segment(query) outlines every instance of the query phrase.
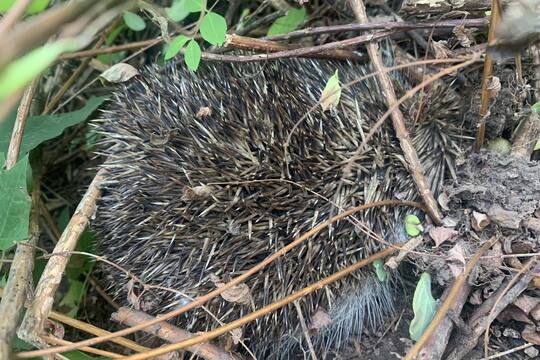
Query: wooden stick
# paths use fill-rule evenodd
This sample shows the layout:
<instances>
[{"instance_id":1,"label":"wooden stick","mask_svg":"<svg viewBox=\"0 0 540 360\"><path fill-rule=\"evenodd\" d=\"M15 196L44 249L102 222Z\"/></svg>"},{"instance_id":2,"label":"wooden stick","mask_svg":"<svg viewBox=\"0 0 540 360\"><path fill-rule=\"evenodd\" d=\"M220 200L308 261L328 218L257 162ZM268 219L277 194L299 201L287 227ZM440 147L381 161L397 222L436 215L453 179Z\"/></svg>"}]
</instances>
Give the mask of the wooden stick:
<instances>
[{"instance_id":1,"label":"wooden stick","mask_svg":"<svg viewBox=\"0 0 540 360\"><path fill-rule=\"evenodd\" d=\"M171 343L175 343L195 337L196 335L172 325L165 321L148 327L142 330ZM208 360L236 360L240 358L215 345L207 343L189 347L185 349L193 354ZM149 315L144 312L123 307L116 312L112 314L111 318L118 323L133 326L155 319L154 317Z\"/></svg>"},{"instance_id":2,"label":"wooden stick","mask_svg":"<svg viewBox=\"0 0 540 360\"><path fill-rule=\"evenodd\" d=\"M99 185L103 179L105 171L103 168L96 175L86 192L58 242L55 247L54 251L43 272L36 289L35 295L28 308L18 333L21 339L35 344L39 344L39 338L42 333L45 321L49 315L54 301L54 295L61 281L64 270L69 260L69 252L73 251L79 238L96 208L96 200L100 193ZM63 253L63 256L54 256L54 253Z\"/></svg>"},{"instance_id":3,"label":"wooden stick","mask_svg":"<svg viewBox=\"0 0 540 360\"><path fill-rule=\"evenodd\" d=\"M435 223L439 224L442 219L442 214L424 176L424 172L416 151L413 146L409 133L406 127L402 112L396 107L391 114L392 122L410 172L413 178L420 195L425 203L429 214ZM376 45L373 43L367 43L366 46L374 68L378 73L378 78L390 108L397 103L397 98L390 78L384 70L384 66ZM362 0L349 0L358 21L361 23L369 23L365 8Z\"/></svg>"},{"instance_id":4,"label":"wooden stick","mask_svg":"<svg viewBox=\"0 0 540 360\"><path fill-rule=\"evenodd\" d=\"M0 347L0 359L7 359L11 357L12 343L14 337L28 289L32 280L32 273L34 261L34 248L18 243L16 250L10 269L7 282L4 291L4 295L0 302ZM29 112L30 106L35 89L39 80L35 80L26 90L18 110L18 112L8 152L8 156L9 162L6 160L6 166L8 170L16 164L21 140L23 135L24 125ZM29 237L25 244L35 245L39 237L39 220L40 178L39 171L34 171L32 198L32 210L30 216Z\"/></svg>"}]
</instances>

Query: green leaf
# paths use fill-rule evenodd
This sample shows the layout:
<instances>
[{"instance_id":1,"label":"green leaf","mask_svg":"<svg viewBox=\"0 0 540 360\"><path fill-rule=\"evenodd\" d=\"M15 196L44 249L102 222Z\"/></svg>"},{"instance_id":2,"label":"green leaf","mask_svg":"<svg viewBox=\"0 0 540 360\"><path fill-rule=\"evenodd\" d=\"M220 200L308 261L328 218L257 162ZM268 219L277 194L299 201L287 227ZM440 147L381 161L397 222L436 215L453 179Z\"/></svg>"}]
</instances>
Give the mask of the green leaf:
<instances>
[{"instance_id":1,"label":"green leaf","mask_svg":"<svg viewBox=\"0 0 540 360\"><path fill-rule=\"evenodd\" d=\"M86 287L84 283L80 281L72 279L68 279L69 286L68 290L64 295L59 304L61 311L70 317L76 317L82 298L86 291Z\"/></svg>"},{"instance_id":2,"label":"green leaf","mask_svg":"<svg viewBox=\"0 0 540 360\"><path fill-rule=\"evenodd\" d=\"M76 43L72 40L67 39L57 41L43 46L33 50L20 58L7 65L0 73L0 101L14 92L23 88L44 70L63 52L73 50Z\"/></svg>"},{"instance_id":3,"label":"green leaf","mask_svg":"<svg viewBox=\"0 0 540 360\"><path fill-rule=\"evenodd\" d=\"M213 45L220 45L224 43L227 29L226 21L224 17L216 13L212 12L208 12L203 19L201 23L200 29L200 33L203 39Z\"/></svg>"},{"instance_id":4,"label":"green leaf","mask_svg":"<svg viewBox=\"0 0 540 360\"><path fill-rule=\"evenodd\" d=\"M534 149L532 150L535 151L540 150L540 137L535 145Z\"/></svg>"},{"instance_id":5,"label":"green leaf","mask_svg":"<svg viewBox=\"0 0 540 360\"><path fill-rule=\"evenodd\" d=\"M334 108L338 105L340 99L341 93L341 88L338 75L338 70L336 70L333 76L329 78L323 91L320 100L323 111Z\"/></svg>"},{"instance_id":6,"label":"green leaf","mask_svg":"<svg viewBox=\"0 0 540 360\"><path fill-rule=\"evenodd\" d=\"M185 61L189 69L193 71L196 71L199 65L202 53L199 45L196 41L192 39L188 44L184 55L185 59Z\"/></svg>"},{"instance_id":7,"label":"green leaf","mask_svg":"<svg viewBox=\"0 0 540 360\"><path fill-rule=\"evenodd\" d=\"M32 0L32 1L26 10L26 14L32 15L35 14L42 12L48 5L49 4L49 0ZM6 12L15 2L17 0L0 0L0 13Z\"/></svg>"},{"instance_id":8,"label":"green leaf","mask_svg":"<svg viewBox=\"0 0 540 360\"><path fill-rule=\"evenodd\" d=\"M0 250L5 250L10 248L18 241L25 240L28 236L29 217L31 206L31 199L27 192L27 178L28 156L24 156L10 171L0 171L0 210Z\"/></svg>"},{"instance_id":9,"label":"green leaf","mask_svg":"<svg viewBox=\"0 0 540 360\"><path fill-rule=\"evenodd\" d=\"M410 237L415 237L421 234L423 230L423 228L419 219L416 215L411 214L406 216L405 221L405 229L407 233Z\"/></svg>"},{"instance_id":10,"label":"green leaf","mask_svg":"<svg viewBox=\"0 0 540 360\"><path fill-rule=\"evenodd\" d=\"M203 7L202 0L187 0L186 3L186 7L189 12L200 12L205 10Z\"/></svg>"},{"instance_id":11,"label":"green leaf","mask_svg":"<svg viewBox=\"0 0 540 360\"><path fill-rule=\"evenodd\" d=\"M531 106L531 109L533 112L540 113L540 102L537 102Z\"/></svg>"},{"instance_id":12,"label":"green leaf","mask_svg":"<svg viewBox=\"0 0 540 360\"><path fill-rule=\"evenodd\" d=\"M174 0L171 6L166 8L165 9L167 16L172 20L176 22L179 22L183 20L189 15L190 11L187 6L188 0Z\"/></svg>"},{"instance_id":13,"label":"green leaf","mask_svg":"<svg viewBox=\"0 0 540 360\"><path fill-rule=\"evenodd\" d=\"M431 278L429 273L423 273L416 287L413 298L413 307L414 317L410 325L409 330L410 338L415 341L418 341L431 321L436 311L436 302L431 293Z\"/></svg>"},{"instance_id":14,"label":"green leaf","mask_svg":"<svg viewBox=\"0 0 540 360\"><path fill-rule=\"evenodd\" d=\"M168 60L176 56L184 46L184 45L191 39L184 35L179 35L173 39L167 48L165 52L164 59Z\"/></svg>"},{"instance_id":15,"label":"green leaf","mask_svg":"<svg viewBox=\"0 0 540 360\"><path fill-rule=\"evenodd\" d=\"M377 259L373 264L374 268L375 266L376 275L380 282L385 282L388 276L388 273L384 267L384 265L381 259Z\"/></svg>"},{"instance_id":16,"label":"green leaf","mask_svg":"<svg viewBox=\"0 0 540 360\"><path fill-rule=\"evenodd\" d=\"M106 100L106 97L92 97L82 109L68 113L54 115L36 116L31 117L27 120L21 145L19 153L19 157L23 156L31 150L43 142L59 135L68 127L79 123L85 120ZM0 152L7 153L11 134L10 132L2 132L0 135Z\"/></svg>"},{"instance_id":17,"label":"green leaf","mask_svg":"<svg viewBox=\"0 0 540 360\"><path fill-rule=\"evenodd\" d=\"M296 29L303 22L305 18L306 12L304 8L293 8L288 11L286 15L275 20L275 21L270 27L267 34L269 36L283 34L288 33Z\"/></svg>"},{"instance_id":18,"label":"green leaf","mask_svg":"<svg viewBox=\"0 0 540 360\"><path fill-rule=\"evenodd\" d=\"M136 14L132 12L128 11L124 11L123 16L123 18L125 23L131 30L136 31L141 31L145 29L146 28L146 24L143 18Z\"/></svg>"}]
</instances>

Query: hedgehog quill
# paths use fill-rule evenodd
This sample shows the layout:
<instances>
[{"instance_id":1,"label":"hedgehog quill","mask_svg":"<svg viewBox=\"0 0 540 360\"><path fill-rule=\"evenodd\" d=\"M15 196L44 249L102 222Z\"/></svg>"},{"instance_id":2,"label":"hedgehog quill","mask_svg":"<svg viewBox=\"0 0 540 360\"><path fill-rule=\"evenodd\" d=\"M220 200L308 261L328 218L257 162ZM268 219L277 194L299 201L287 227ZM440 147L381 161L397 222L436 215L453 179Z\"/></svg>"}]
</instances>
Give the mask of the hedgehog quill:
<instances>
[{"instance_id":1,"label":"hedgehog quill","mask_svg":"<svg viewBox=\"0 0 540 360\"><path fill-rule=\"evenodd\" d=\"M117 90L109 106L95 123L98 131L105 136L98 149L106 158L107 177L93 227L97 234L97 246L100 253L150 284L171 288L177 291L155 290L144 292L135 301L128 302L128 276L106 265L102 268L109 291L117 301L137 307L152 314L159 314L183 305L252 267L320 222L328 219L343 209L378 200L396 198L418 201L415 187L404 165L398 142L389 123L383 127L368 148L357 160L349 177L343 178L343 166L356 150L370 127L388 109L376 79L369 79L342 90L340 101L333 110L318 109L310 114L291 132L298 120L319 100L327 80L338 71L341 83L347 83L369 73L370 67L344 62L291 59L273 62L235 65L219 63L203 64L196 73L170 65L164 68L148 67L141 76ZM201 308L175 318L176 325L193 332L206 331L227 322L275 301L380 250L383 246L360 230L359 221L392 243L405 240L402 222L406 211L398 206L367 210L350 220L338 222L304 243L245 283L245 292L241 298L217 297L205 305L212 315ZM382 282L367 268L299 301L302 314L310 325L322 313L329 317L324 327L314 330L312 341L321 357L345 344L352 336L360 336L364 329L377 329L394 310L392 279ZM409 116L413 140L432 190L436 195L445 177L453 168L465 136L456 124L458 101L438 87L403 104L402 111ZM300 328L298 309L291 304L242 328L243 339L260 359L299 359L307 343ZM403 93L409 86L401 74L393 73L394 86ZM288 150L284 152L284 143L289 136Z\"/></svg>"}]
</instances>

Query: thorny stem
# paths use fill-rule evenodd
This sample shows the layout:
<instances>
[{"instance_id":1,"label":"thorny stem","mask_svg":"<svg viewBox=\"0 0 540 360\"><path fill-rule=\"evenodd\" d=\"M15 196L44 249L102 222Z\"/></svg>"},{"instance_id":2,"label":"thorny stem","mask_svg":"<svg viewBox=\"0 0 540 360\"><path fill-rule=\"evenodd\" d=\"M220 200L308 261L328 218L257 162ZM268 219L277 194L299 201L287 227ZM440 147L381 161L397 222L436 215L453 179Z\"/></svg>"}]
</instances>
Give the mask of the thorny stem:
<instances>
[{"instance_id":1,"label":"thorny stem","mask_svg":"<svg viewBox=\"0 0 540 360\"><path fill-rule=\"evenodd\" d=\"M385 67L382 60L375 43L370 42L366 44L367 49L374 69L379 72L378 79L380 83L387 100L388 106L392 109L391 116L396 135L398 139L410 172L421 197L425 203L429 214L435 223L439 224L442 220L442 214L424 176L424 171L417 153L413 145L408 131L405 125L404 117L398 106L394 106L397 102L397 97L390 78L387 73L383 71ZM357 19L361 23L370 23L362 0L349 0Z\"/></svg>"},{"instance_id":2,"label":"thorny stem","mask_svg":"<svg viewBox=\"0 0 540 360\"><path fill-rule=\"evenodd\" d=\"M261 270L300 244L318 233L333 223L349 216L359 211L376 207L393 205L396 206L409 206L424 209L423 205L412 201L390 200L383 200L362 205L346 210L326 221L322 222L273 254L268 257L252 268L224 285L198 298L182 307L162 315L157 319L142 323L136 326L118 331L106 336L101 336L96 338L84 340L73 344L73 345L18 353L17 356L21 358L27 358L36 356L40 356L68 351L84 346L91 346L109 340L113 338L130 334L150 326L174 317L199 306L216 297L221 294L226 290L241 283L252 275ZM394 246L389 248L390 252L394 251L398 248Z\"/></svg>"}]
</instances>

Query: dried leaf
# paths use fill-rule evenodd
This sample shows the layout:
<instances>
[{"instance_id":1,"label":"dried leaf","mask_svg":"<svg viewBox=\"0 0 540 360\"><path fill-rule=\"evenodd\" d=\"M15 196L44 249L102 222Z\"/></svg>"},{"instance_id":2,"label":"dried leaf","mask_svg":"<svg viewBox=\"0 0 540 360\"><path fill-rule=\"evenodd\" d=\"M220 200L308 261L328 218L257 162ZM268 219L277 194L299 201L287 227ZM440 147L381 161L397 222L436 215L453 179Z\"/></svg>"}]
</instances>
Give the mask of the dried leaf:
<instances>
[{"instance_id":1,"label":"dried leaf","mask_svg":"<svg viewBox=\"0 0 540 360\"><path fill-rule=\"evenodd\" d=\"M439 226L441 227L433 227L429 230L429 234L435 243L435 247L439 247L443 242L455 240L458 234L459 233L455 230L450 228Z\"/></svg>"},{"instance_id":2,"label":"dried leaf","mask_svg":"<svg viewBox=\"0 0 540 360\"><path fill-rule=\"evenodd\" d=\"M100 76L109 82L114 83L121 83L127 81L133 77L139 74L138 70L130 64L124 63L119 63L114 65L107 70L103 72Z\"/></svg>"},{"instance_id":3,"label":"dried leaf","mask_svg":"<svg viewBox=\"0 0 540 360\"><path fill-rule=\"evenodd\" d=\"M212 110L208 107L201 107L196 114L196 116L199 120L200 119L204 117L207 117L212 115Z\"/></svg>"},{"instance_id":4,"label":"dried leaf","mask_svg":"<svg viewBox=\"0 0 540 360\"><path fill-rule=\"evenodd\" d=\"M516 299L513 304L522 310L525 314L529 314L539 303L540 305L540 298L527 295L522 295Z\"/></svg>"},{"instance_id":5,"label":"dried leaf","mask_svg":"<svg viewBox=\"0 0 540 360\"><path fill-rule=\"evenodd\" d=\"M465 28L465 26L463 25L458 25L452 30L457 39L460 43L461 46L466 48L470 47L474 40L473 30Z\"/></svg>"},{"instance_id":6,"label":"dried leaf","mask_svg":"<svg viewBox=\"0 0 540 360\"><path fill-rule=\"evenodd\" d=\"M466 262L465 257L465 253L461 242L457 244L452 248L448 252L448 256L446 260L449 267L454 277L459 276L464 270Z\"/></svg>"},{"instance_id":7,"label":"dried leaf","mask_svg":"<svg viewBox=\"0 0 540 360\"><path fill-rule=\"evenodd\" d=\"M221 297L225 300L229 302L247 305L250 304L251 300L250 289L245 283L241 283L237 285L227 289L222 293L221 292ZM210 280L218 289L226 284L220 280L215 274L210 274Z\"/></svg>"},{"instance_id":8,"label":"dried leaf","mask_svg":"<svg viewBox=\"0 0 540 360\"><path fill-rule=\"evenodd\" d=\"M311 318L311 322L308 327L309 331L317 332L332 323L332 320L329 314L323 309L319 308L316 312Z\"/></svg>"},{"instance_id":9,"label":"dried leaf","mask_svg":"<svg viewBox=\"0 0 540 360\"><path fill-rule=\"evenodd\" d=\"M505 324L509 323L511 321L517 321L523 323L530 324L534 323L528 317L526 313L516 306L510 304L497 318L498 321Z\"/></svg>"},{"instance_id":10,"label":"dried leaf","mask_svg":"<svg viewBox=\"0 0 540 360\"><path fill-rule=\"evenodd\" d=\"M522 338L526 341L533 344L538 345L540 345L540 332L536 331L536 329L534 325L526 325L524 329L521 334Z\"/></svg>"},{"instance_id":11,"label":"dried leaf","mask_svg":"<svg viewBox=\"0 0 540 360\"><path fill-rule=\"evenodd\" d=\"M140 305L140 297L135 294L134 285L134 280L130 279L127 284L127 298L128 304L130 304L136 310L140 310L141 306Z\"/></svg>"},{"instance_id":12,"label":"dried leaf","mask_svg":"<svg viewBox=\"0 0 540 360\"><path fill-rule=\"evenodd\" d=\"M483 230L484 228L490 224L490 221L487 215L479 212L473 211L471 219L471 225L474 230L479 231Z\"/></svg>"}]
</instances>

